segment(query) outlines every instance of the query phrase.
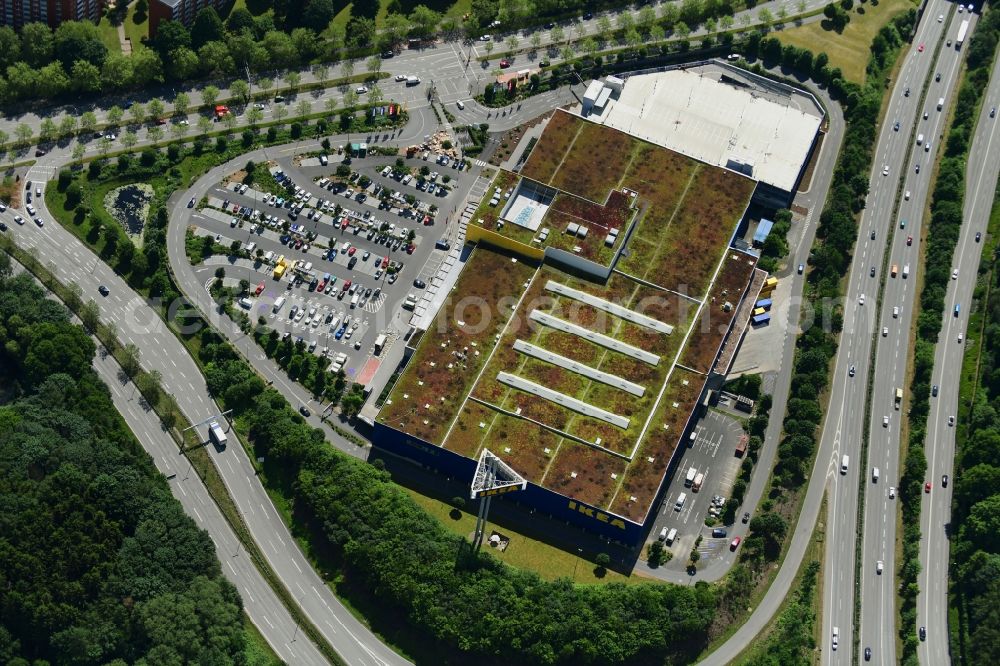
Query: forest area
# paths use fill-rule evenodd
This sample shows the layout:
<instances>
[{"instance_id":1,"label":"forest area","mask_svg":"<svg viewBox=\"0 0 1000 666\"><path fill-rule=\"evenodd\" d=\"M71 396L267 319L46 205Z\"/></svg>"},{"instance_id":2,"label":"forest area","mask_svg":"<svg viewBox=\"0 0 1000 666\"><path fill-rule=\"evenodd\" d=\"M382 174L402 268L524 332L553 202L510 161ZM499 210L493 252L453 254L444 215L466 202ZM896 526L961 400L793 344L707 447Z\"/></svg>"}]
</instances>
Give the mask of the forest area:
<instances>
[{"instance_id":1,"label":"forest area","mask_svg":"<svg viewBox=\"0 0 1000 666\"><path fill-rule=\"evenodd\" d=\"M81 326L72 323L65 307L53 300L26 274L12 275L9 257L0 252L0 503L5 508L0 514L0 662L12 666L55 664L248 664L241 600L236 589L223 578L211 539L185 513L113 405L108 389L91 366L97 347Z\"/></svg>"}]
</instances>

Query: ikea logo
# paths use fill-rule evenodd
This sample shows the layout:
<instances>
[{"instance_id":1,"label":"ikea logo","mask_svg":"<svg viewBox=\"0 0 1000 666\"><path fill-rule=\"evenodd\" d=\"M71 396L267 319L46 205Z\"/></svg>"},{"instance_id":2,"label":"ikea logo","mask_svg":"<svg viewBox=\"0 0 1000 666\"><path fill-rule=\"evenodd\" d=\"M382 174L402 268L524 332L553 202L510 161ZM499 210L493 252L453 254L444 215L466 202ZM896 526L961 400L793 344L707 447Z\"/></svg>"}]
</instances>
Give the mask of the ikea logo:
<instances>
[{"instance_id":1,"label":"ikea logo","mask_svg":"<svg viewBox=\"0 0 1000 666\"><path fill-rule=\"evenodd\" d=\"M601 522L614 526L625 531L626 527L623 520L610 514L605 513L588 506L584 505L572 500L568 501L568 507L571 511L575 511Z\"/></svg>"}]
</instances>

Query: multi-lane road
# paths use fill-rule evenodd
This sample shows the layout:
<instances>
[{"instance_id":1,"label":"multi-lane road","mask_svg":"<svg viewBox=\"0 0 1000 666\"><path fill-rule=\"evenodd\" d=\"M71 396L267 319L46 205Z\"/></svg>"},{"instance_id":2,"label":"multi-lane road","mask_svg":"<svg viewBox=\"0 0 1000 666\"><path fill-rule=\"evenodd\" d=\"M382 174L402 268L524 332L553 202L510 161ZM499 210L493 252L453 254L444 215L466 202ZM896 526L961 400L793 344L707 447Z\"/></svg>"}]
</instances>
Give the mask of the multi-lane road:
<instances>
[{"instance_id":1,"label":"multi-lane road","mask_svg":"<svg viewBox=\"0 0 1000 666\"><path fill-rule=\"evenodd\" d=\"M949 282L945 298L945 311L942 315L942 328L936 348L932 382L939 387L938 396L932 397L925 442L927 465L926 481L932 484L931 492L922 495L919 592L917 602L917 624L926 627L927 637L918 650L920 662L929 666L950 662L948 627L948 595L949 541L947 536L951 513L952 483L943 488L941 481L944 474L952 478L955 449L955 427L949 423L949 417L957 417L961 370L965 344L979 344L978 340L968 341L967 325L983 244L975 240L977 233L985 236L1000 167L1000 131L990 111L1000 105L1000 59L996 59L983 101L966 168L966 186L962 226L952 265L958 269L958 277ZM953 314L955 305L961 305L958 317Z\"/></svg>"},{"instance_id":2,"label":"multi-lane road","mask_svg":"<svg viewBox=\"0 0 1000 666\"><path fill-rule=\"evenodd\" d=\"M860 575L861 607L858 648L861 659L869 649L871 663L896 664L896 577L895 556L898 507L889 490L897 485L901 470L899 454L908 397L907 362L911 348L911 333L920 282L919 258L928 220L924 214L929 204L935 160L945 134L948 108L957 91L963 53L945 42L955 37L962 19L977 19L974 14L956 13L944 2L927 6L923 26L930 28L914 41L926 45L923 55L914 49L911 57L929 64L902 76L899 83L911 89L911 103L902 105L899 138L888 149L894 157L904 159L900 190L884 192L883 202L889 205L887 214L877 219L890 235L884 270L884 287L878 307L874 364L870 367L871 389L867 428L868 452L851 475L864 485L861 561L857 569ZM853 586L839 590L837 601L853 610ZM845 488L845 492L857 497L856 488ZM855 266L855 272L863 273L865 266ZM897 404L897 390L904 396ZM853 555L854 539L849 539ZM879 215L887 211L880 206ZM937 106L942 97L945 105Z\"/></svg>"}]
</instances>

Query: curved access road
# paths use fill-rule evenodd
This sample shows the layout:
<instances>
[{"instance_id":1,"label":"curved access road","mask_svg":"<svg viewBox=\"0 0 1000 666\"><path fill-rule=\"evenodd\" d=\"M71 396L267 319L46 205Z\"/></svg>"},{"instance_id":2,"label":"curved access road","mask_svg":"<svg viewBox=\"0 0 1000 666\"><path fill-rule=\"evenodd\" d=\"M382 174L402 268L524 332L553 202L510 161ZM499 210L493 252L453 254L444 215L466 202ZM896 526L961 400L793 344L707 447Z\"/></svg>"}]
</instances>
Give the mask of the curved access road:
<instances>
[{"instance_id":1,"label":"curved access road","mask_svg":"<svg viewBox=\"0 0 1000 666\"><path fill-rule=\"evenodd\" d=\"M84 300L94 299L98 303L102 321L116 325L122 344L132 343L138 346L143 369L159 371L164 390L173 396L189 422L199 424L217 415L221 411L209 395L203 376L186 349L160 318L156 310L129 287L126 282L73 235L56 223L44 204L44 196L34 200L46 222L44 227L38 227L29 220L22 227L9 222L9 227L20 247L34 248L38 256L62 283L79 285ZM387 647L340 603L306 559L256 476L254 467L234 432L230 432L230 446L221 451L208 446L209 453L252 536L278 577L309 620L348 663L383 666L408 663ZM44 188L67 157L64 153L47 155L29 170L25 179ZM106 285L111 290L107 298L98 295L98 285ZM205 426L199 426L198 431L203 441L208 439ZM245 599L244 604L260 603Z\"/></svg>"}]
</instances>

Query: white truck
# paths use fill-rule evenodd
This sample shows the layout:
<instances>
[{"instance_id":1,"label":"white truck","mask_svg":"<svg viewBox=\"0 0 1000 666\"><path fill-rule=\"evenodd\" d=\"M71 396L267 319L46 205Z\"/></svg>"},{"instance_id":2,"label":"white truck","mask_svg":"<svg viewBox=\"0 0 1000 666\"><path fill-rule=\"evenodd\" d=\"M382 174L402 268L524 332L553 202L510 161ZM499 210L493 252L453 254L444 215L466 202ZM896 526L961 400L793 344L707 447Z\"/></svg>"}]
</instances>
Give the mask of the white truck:
<instances>
[{"instance_id":1,"label":"white truck","mask_svg":"<svg viewBox=\"0 0 1000 666\"><path fill-rule=\"evenodd\" d=\"M420 84L420 78L411 75L406 77L406 86L412 86Z\"/></svg>"},{"instance_id":2,"label":"white truck","mask_svg":"<svg viewBox=\"0 0 1000 666\"><path fill-rule=\"evenodd\" d=\"M698 473L697 469L694 467L690 467L687 472L686 478L684 483L685 487L691 487Z\"/></svg>"},{"instance_id":3,"label":"white truck","mask_svg":"<svg viewBox=\"0 0 1000 666\"><path fill-rule=\"evenodd\" d=\"M967 36L970 21L967 19L962 21L959 28L955 42L956 49L960 49L963 43Z\"/></svg>"},{"instance_id":4,"label":"white truck","mask_svg":"<svg viewBox=\"0 0 1000 666\"><path fill-rule=\"evenodd\" d=\"M211 421L209 428L209 437L220 450L226 447L227 440L227 436L217 421Z\"/></svg>"}]
</instances>

